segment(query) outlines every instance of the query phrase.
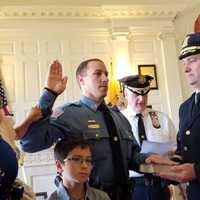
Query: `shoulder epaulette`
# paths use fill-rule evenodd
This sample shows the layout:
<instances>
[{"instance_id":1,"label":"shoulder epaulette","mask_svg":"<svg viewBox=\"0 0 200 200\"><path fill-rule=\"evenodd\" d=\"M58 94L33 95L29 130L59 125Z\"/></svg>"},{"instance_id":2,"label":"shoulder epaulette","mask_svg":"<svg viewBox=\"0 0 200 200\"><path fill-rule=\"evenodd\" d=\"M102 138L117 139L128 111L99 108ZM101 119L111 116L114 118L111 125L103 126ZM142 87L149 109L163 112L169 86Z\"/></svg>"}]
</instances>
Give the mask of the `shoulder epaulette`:
<instances>
[{"instance_id":1,"label":"shoulder epaulette","mask_svg":"<svg viewBox=\"0 0 200 200\"><path fill-rule=\"evenodd\" d=\"M65 104L65 106L72 106L81 107L82 106L80 102L78 100L77 102L73 102Z\"/></svg>"},{"instance_id":2,"label":"shoulder epaulette","mask_svg":"<svg viewBox=\"0 0 200 200\"><path fill-rule=\"evenodd\" d=\"M117 106L108 106L111 110L116 112L120 112L120 111Z\"/></svg>"}]
</instances>

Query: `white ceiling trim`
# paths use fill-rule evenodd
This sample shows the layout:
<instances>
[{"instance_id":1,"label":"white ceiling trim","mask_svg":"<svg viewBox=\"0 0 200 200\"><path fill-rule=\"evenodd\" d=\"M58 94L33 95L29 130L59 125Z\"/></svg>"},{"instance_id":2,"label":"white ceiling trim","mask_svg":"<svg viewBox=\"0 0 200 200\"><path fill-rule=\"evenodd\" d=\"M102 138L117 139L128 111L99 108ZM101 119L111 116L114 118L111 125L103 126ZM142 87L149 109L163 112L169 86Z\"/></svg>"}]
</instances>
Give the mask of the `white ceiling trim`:
<instances>
[{"instance_id":1,"label":"white ceiling trim","mask_svg":"<svg viewBox=\"0 0 200 200\"><path fill-rule=\"evenodd\" d=\"M72 19L86 19L84 18L91 19L104 19L127 18L159 18L173 20L178 13L185 9L185 4L179 5L181 4L174 4L172 5L141 5L119 6L94 6L90 7L82 6L28 6L6 6L0 7L0 19Z\"/></svg>"}]
</instances>

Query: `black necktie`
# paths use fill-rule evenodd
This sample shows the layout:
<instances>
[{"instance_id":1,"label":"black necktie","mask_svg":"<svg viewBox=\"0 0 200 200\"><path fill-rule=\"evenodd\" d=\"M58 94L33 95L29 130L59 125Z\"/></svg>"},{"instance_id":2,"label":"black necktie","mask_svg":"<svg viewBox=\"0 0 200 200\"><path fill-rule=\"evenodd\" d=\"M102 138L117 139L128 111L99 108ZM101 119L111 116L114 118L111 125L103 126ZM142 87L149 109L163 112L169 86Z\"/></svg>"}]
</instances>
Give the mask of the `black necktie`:
<instances>
[{"instance_id":1,"label":"black necktie","mask_svg":"<svg viewBox=\"0 0 200 200\"><path fill-rule=\"evenodd\" d=\"M138 132L140 144L141 145L144 139L145 141L147 139L144 125L143 118L142 114L140 113L136 114L136 115L138 118Z\"/></svg>"},{"instance_id":2,"label":"black necktie","mask_svg":"<svg viewBox=\"0 0 200 200\"><path fill-rule=\"evenodd\" d=\"M196 94L195 93L194 98L195 98L192 110L192 116L195 116L198 111L199 111L200 107L200 92Z\"/></svg>"},{"instance_id":3,"label":"black necktie","mask_svg":"<svg viewBox=\"0 0 200 200\"><path fill-rule=\"evenodd\" d=\"M106 125L109 135L111 148L112 150L112 155L114 168L114 172L117 185L118 184L125 184L127 179L126 173L125 169L124 164L121 147L120 144L120 140L115 123L112 116L111 115L110 111L107 106L103 103L99 106L98 110L99 110L102 112Z\"/></svg>"}]
</instances>

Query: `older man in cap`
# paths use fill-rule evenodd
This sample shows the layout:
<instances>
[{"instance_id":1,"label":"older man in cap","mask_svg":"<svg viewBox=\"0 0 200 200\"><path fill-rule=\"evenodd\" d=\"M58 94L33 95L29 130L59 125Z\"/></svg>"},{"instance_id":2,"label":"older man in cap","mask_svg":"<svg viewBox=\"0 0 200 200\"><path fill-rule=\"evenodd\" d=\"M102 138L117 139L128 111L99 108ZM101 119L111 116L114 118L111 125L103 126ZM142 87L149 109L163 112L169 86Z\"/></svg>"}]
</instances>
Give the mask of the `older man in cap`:
<instances>
[{"instance_id":1,"label":"older man in cap","mask_svg":"<svg viewBox=\"0 0 200 200\"><path fill-rule=\"evenodd\" d=\"M162 143L163 142L172 142L176 143L176 131L172 122L168 116L164 113L148 108L147 109L148 99L148 94L150 90L150 82L153 78L147 75L144 76L140 75L133 76L128 76L121 79L120 81L122 84L124 90L124 94L127 101L127 108L121 112L127 117L132 127L132 130L137 141L141 145L144 140L149 140L149 141ZM170 195L166 181L162 180L161 178L152 176L144 177L145 176L136 172L130 171L130 176L133 177L135 184L132 195L132 199L137 200L168 200Z\"/></svg>"},{"instance_id":2,"label":"older man in cap","mask_svg":"<svg viewBox=\"0 0 200 200\"><path fill-rule=\"evenodd\" d=\"M187 189L186 189L188 200L200 200L200 147L199 149L200 141L200 85L200 33L193 33L187 35L183 43L179 58L182 62L185 75L189 84L194 88L194 92L191 97L181 104L179 111L179 129L177 137L177 148L176 153L182 157L183 164L171 168L171 172L165 173L160 173L160 176L173 180L180 182L187 182Z\"/></svg>"}]
</instances>

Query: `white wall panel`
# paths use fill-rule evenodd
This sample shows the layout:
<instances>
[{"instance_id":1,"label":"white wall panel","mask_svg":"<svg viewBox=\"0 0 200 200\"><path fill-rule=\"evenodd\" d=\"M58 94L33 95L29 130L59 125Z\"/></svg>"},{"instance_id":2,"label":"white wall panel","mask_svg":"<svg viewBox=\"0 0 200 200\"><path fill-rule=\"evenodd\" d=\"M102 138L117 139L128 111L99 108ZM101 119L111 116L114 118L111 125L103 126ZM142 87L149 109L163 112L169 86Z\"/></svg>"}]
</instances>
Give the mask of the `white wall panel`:
<instances>
[{"instance_id":1,"label":"white wall panel","mask_svg":"<svg viewBox=\"0 0 200 200\"><path fill-rule=\"evenodd\" d=\"M22 41L21 44L21 54L25 56L35 56L39 54L39 45L37 41L32 41L32 39L30 40L27 39L27 41Z\"/></svg>"},{"instance_id":2,"label":"white wall panel","mask_svg":"<svg viewBox=\"0 0 200 200\"><path fill-rule=\"evenodd\" d=\"M45 44L45 49L46 55L60 56L63 55L63 45L61 41L46 41Z\"/></svg>"},{"instance_id":3,"label":"white wall panel","mask_svg":"<svg viewBox=\"0 0 200 200\"><path fill-rule=\"evenodd\" d=\"M139 41L135 40L137 41L134 41L133 45L133 49L137 52L152 52L153 50L153 41L146 41L148 40Z\"/></svg>"},{"instance_id":4,"label":"white wall panel","mask_svg":"<svg viewBox=\"0 0 200 200\"><path fill-rule=\"evenodd\" d=\"M48 196L52 193L52 191L56 190L56 186L53 184L50 183L54 183L55 174L49 174L51 175L44 174L46 175L40 174L42 175L38 175L32 176L32 180L31 181L33 186L33 190L37 193L46 191Z\"/></svg>"},{"instance_id":5,"label":"white wall panel","mask_svg":"<svg viewBox=\"0 0 200 200\"><path fill-rule=\"evenodd\" d=\"M13 55L14 53L14 42L10 41L4 42L5 41L1 41L0 44L0 54L5 55Z\"/></svg>"},{"instance_id":6,"label":"white wall panel","mask_svg":"<svg viewBox=\"0 0 200 200\"><path fill-rule=\"evenodd\" d=\"M37 101L39 97L39 91L40 91L39 87L40 83L39 74L39 67L40 63L36 61L29 61L27 62L23 62L24 74L24 79L23 77L24 83L24 95L25 93L24 100L26 102L30 102Z\"/></svg>"}]
</instances>

